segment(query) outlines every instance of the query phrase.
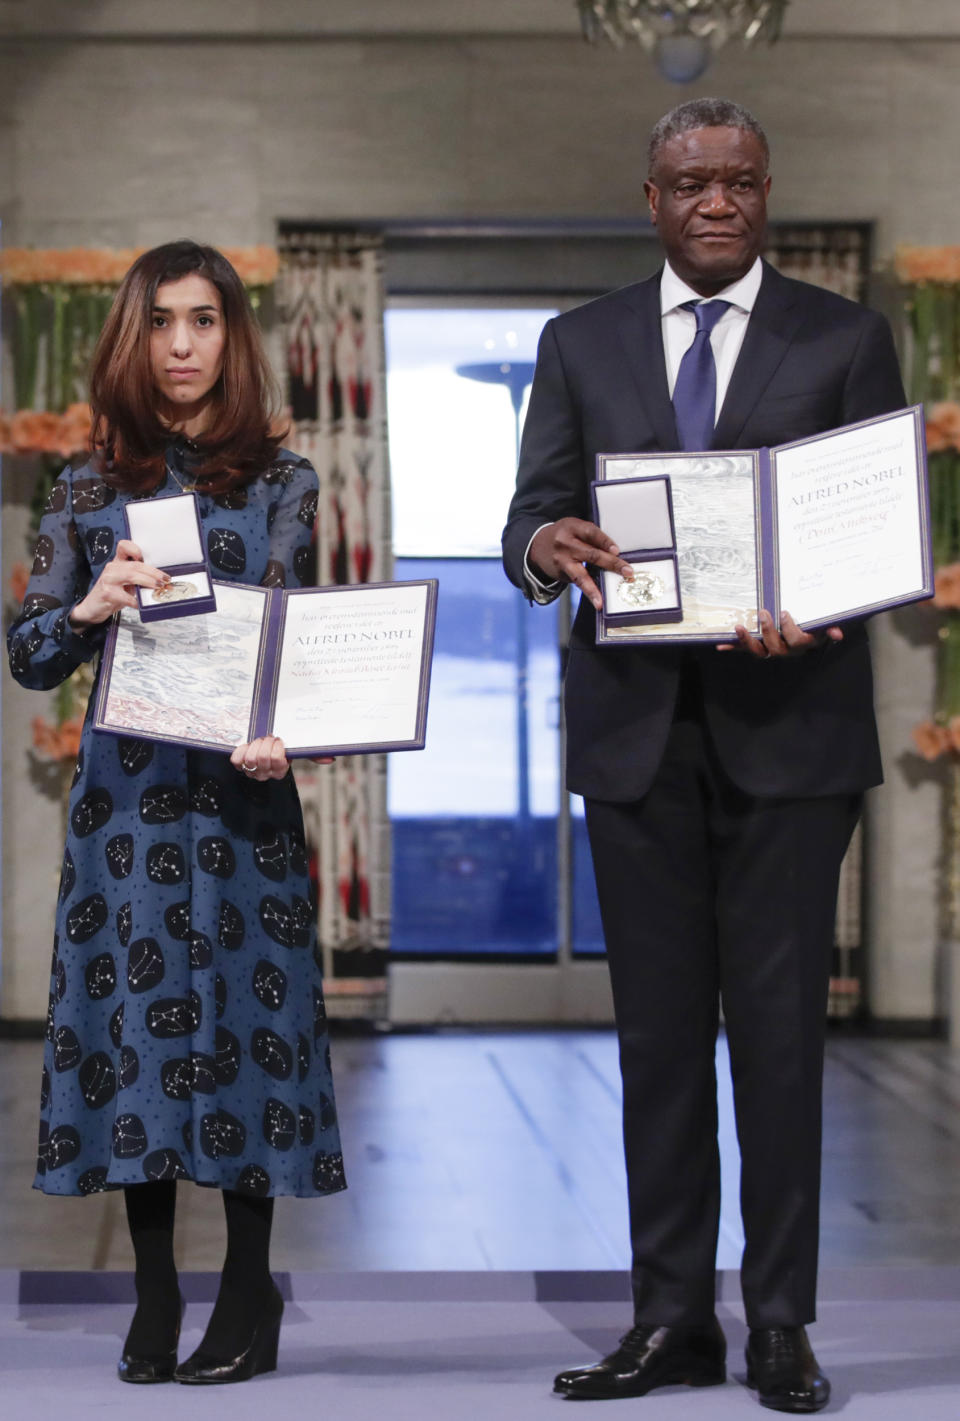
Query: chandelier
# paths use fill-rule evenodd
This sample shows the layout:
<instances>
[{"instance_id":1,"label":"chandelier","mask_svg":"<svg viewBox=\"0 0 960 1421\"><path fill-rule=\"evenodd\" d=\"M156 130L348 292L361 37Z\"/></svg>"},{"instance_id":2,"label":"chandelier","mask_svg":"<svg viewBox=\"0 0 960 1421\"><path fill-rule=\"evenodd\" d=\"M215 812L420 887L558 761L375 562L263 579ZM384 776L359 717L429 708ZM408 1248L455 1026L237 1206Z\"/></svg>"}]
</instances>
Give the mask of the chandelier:
<instances>
[{"instance_id":1,"label":"chandelier","mask_svg":"<svg viewBox=\"0 0 960 1421\"><path fill-rule=\"evenodd\" d=\"M706 69L713 52L736 38L748 46L761 37L772 43L778 38L789 0L575 0L586 40L595 43L605 37L619 48L628 39L636 39L652 56L659 71L670 81L682 83L697 79Z\"/></svg>"}]
</instances>

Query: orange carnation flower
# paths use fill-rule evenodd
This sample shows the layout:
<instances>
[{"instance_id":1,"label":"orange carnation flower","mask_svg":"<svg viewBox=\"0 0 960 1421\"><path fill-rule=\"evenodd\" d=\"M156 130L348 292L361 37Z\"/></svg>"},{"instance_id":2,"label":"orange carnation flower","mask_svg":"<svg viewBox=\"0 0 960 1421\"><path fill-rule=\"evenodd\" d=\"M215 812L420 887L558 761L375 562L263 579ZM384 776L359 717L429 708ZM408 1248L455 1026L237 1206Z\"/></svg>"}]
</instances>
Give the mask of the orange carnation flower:
<instances>
[{"instance_id":1,"label":"orange carnation flower","mask_svg":"<svg viewBox=\"0 0 960 1421\"><path fill-rule=\"evenodd\" d=\"M82 451L86 451L90 448L92 416L89 404L81 402L70 405L61 418L60 422L58 452L65 458Z\"/></svg>"},{"instance_id":2,"label":"orange carnation flower","mask_svg":"<svg viewBox=\"0 0 960 1421\"><path fill-rule=\"evenodd\" d=\"M944 609L960 607L960 564L954 563L935 570L935 588L932 600L934 606Z\"/></svg>"},{"instance_id":3,"label":"orange carnation flower","mask_svg":"<svg viewBox=\"0 0 960 1421\"><path fill-rule=\"evenodd\" d=\"M22 604L25 597L29 580L30 571L25 563L18 561L13 564L9 579L9 584L11 592L18 604Z\"/></svg>"},{"instance_id":4,"label":"orange carnation flower","mask_svg":"<svg viewBox=\"0 0 960 1421\"><path fill-rule=\"evenodd\" d=\"M248 286L263 286L272 284L276 280L278 268L278 256L276 250L264 245L259 245L254 247L240 248L223 248L223 254L231 263L242 281Z\"/></svg>"},{"instance_id":5,"label":"orange carnation flower","mask_svg":"<svg viewBox=\"0 0 960 1421\"><path fill-rule=\"evenodd\" d=\"M66 458L90 448L92 418L90 405L79 402L69 406L63 414L47 411L20 410L10 418L0 413L0 453L54 453Z\"/></svg>"},{"instance_id":6,"label":"orange carnation flower","mask_svg":"<svg viewBox=\"0 0 960 1421\"><path fill-rule=\"evenodd\" d=\"M11 284L117 285L139 253L139 249L124 249L118 250L78 248L59 250L38 250L23 248L10 248L0 256L0 271Z\"/></svg>"},{"instance_id":7,"label":"orange carnation flower","mask_svg":"<svg viewBox=\"0 0 960 1421\"><path fill-rule=\"evenodd\" d=\"M110 286L118 285L132 264L145 248L117 249L72 248L59 250L52 249L9 248L0 255L0 273L12 285L50 284ZM270 285L276 280L278 260L276 251L272 247L260 246L222 249L243 280L249 286Z\"/></svg>"},{"instance_id":8,"label":"orange carnation flower","mask_svg":"<svg viewBox=\"0 0 960 1421\"><path fill-rule=\"evenodd\" d=\"M954 747L950 731L946 726L938 725L931 720L919 724L913 728L912 737L919 752L927 761L932 762Z\"/></svg>"},{"instance_id":9,"label":"orange carnation flower","mask_svg":"<svg viewBox=\"0 0 960 1421\"><path fill-rule=\"evenodd\" d=\"M33 746L48 759L69 761L76 758L79 751L83 722L82 716L70 718L57 727L40 717L34 718L32 722Z\"/></svg>"},{"instance_id":10,"label":"orange carnation flower","mask_svg":"<svg viewBox=\"0 0 960 1421\"><path fill-rule=\"evenodd\" d=\"M56 453L59 448L59 439L60 417L53 412L21 410L12 416L10 433L13 450L19 453Z\"/></svg>"},{"instance_id":11,"label":"orange carnation flower","mask_svg":"<svg viewBox=\"0 0 960 1421\"><path fill-rule=\"evenodd\" d=\"M58 738L58 758L70 760L75 759L79 752L83 723L83 719L79 717L73 717L60 724Z\"/></svg>"},{"instance_id":12,"label":"orange carnation flower","mask_svg":"<svg viewBox=\"0 0 960 1421\"><path fill-rule=\"evenodd\" d=\"M31 721L33 743L34 747L42 754L52 759L60 758L57 753L59 744L57 729L41 717L36 717Z\"/></svg>"},{"instance_id":13,"label":"orange carnation flower","mask_svg":"<svg viewBox=\"0 0 960 1421\"><path fill-rule=\"evenodd\" d=\"M950 443L943 431L937 424L928 419L925 425L925 432L926 448L928 453L942 452L950 447Z\"/></svg>"},{"instance_id":14,"label":"orange carnation flower","mask_svg":"<svg viewBox=\"0 0 960 1421\"><path fill-rule=\"evenodd\" d=\"M902 245L897 248L895 256L895 268L899 280L905 283L918 283L929 282L951 284L960 282L960 246L924 247Z\"/></svg>"},{"instance_id":15,"label":"orange carnation flower","mask_svg":"<svg viewBox=\"0 0 960 1421\"><path fill-rule=\"evenodd\" d=\"M944 441L946 446L960 447L960 404L954 401L943 401L935 404L930 408L927 416L928 424L933 426Z\"/></svg>"}]
</instances>

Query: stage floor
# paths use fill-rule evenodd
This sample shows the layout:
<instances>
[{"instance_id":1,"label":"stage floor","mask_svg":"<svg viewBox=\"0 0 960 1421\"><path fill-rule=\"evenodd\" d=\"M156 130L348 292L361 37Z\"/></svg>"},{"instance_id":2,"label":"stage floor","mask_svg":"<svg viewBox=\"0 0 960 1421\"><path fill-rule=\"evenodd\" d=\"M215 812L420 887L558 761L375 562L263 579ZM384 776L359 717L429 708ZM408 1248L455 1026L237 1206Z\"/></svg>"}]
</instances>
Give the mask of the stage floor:
<instances>
[{"instance_id":1,"label":"stage floor","mask_svg":"<svg viewBox=\"0 0 960 1421\"><path fill-rule=\"evenodd\" d=\"M421 1273L287 1274L280 1277L287 1300L278 1371L241 1386L197 1390L170 1384L131 1389L116 1381L114 1368L129 1314L130 1288L129 1274L0 1274L0 1365L4 1421L32 1421L39 1416L67 1416L73 1421L119 1414L166 1421L179 1416L262 1420L267 1408L275 1414L330 1417L340 1421L481 1421L530 1421L563 1415L564 1400L551 1394L552 1375L564 1366L589 1361L614 1344L626 1315L623 1275L607 1273ZM820 1320L810 1333L834 1391L827 1413L840 1411L848 1421L899 1421L910 1415L929 1421L954 1421L960 1407L960 1268L842 1269L824 1274ZM716 1421L761 1414L745 1386L742 1351L745 1335L735 1273L718 1274L718 1310L730 1347L727 1385L707 1390L664 1389L643 1400L610 1404L602 1415L645 1415L656 1421ZM213 1276L188 1274L183 1281L189 1297L182 1348L195 1346L211 1303Z\"/></svg>"},{"instance_id":2,"label":"stage floor","mask_svg":"<svg viewBox=\"0 0 960 1421\"><path fill-rule=\"evenodd\" d=\"M332 1053L349 1189L328 1199L277 1201L272 1258L277 1270L616 1270L629 1265L616 1038L611 1030L487 1031L443 1030L429 1033L333 1038ZM824 1090L824 1146L820 1254L824 1266L960 1264L960 1059L939 1041L870 1040L840 1034L829 1039ZM42 1041L0 1041L0 1269L127 1270L133 1265L121 1194L114 1192L83 1198L48 1198L33 1190ZM187 1271L219 1269L225 1243L219 1192L185 1185L177 1192L177 1265ZM743 1242L738 1203L739 1168L725 1040L718 1042L719 1126L723 1196L717 1268L738 1268Z\"/></svg>"},{"instance_id":3,"label":"stage floor","mask_svg":"<svg viewBox=\"0 0 960 1421\"><path fill-rule=\"evenodd\" d=\"M0 1042L0 1414L4 1421L103 1416L259 1418L267 1408L343 1421L526 1421L561 1416L565 1401L550 1394L554 1372L607 1351L628 1324L626 1227L615 1037L610 1031L450 1032L333 1040L333 1055L350 1188L331 1200L278 1202L273 1261L288 1299L278 1373L234 1388L123 1387L113 1372L132 1309L131 1255L120 1194L50 1200L32 1190L40 1042ZM826 1059L820 1319L810 1334L835 1390L831 1408L854 1421L947 1421L960 1412L960 1065L944 1044L831 1037ZM724 1201L719 1251L720 1313L730 1344L730 1379L723 1389L659 1391L642 1402L613 1403L601 1414L715 1420L761 1414L743 1384L743 1324L736 1273L742 1239L737 1206L738 1164L723 1040L718 1048ZM178 1199L178 1255L188 1302L182 1354L198 1342L212 1302L223 1246L222 1210L217 1192L183 1186Z\"/></svg>"}]
</instances>

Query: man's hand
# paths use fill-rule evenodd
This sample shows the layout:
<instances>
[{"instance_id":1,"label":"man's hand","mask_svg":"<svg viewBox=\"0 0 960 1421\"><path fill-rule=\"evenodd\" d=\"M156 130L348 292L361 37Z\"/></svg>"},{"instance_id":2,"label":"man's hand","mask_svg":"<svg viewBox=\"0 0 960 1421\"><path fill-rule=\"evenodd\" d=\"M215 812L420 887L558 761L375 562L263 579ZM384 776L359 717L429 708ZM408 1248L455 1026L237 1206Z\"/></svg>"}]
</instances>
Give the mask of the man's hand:
<instances>
[{"instance_id":1,"label":"man's hand","mask_svg":"<svg viewBox=\"0 0 960 1421\"><path fill-rule=\"evenodd\" d=\"M551 581L564 580L578 586L598 611L602 609L601 592L583 565L588 562L599 568L618 572L629 580L633 577L631 566L619 556L619 547L593 523L573 517L565 517L540 529L532 540L527 558Z\"/></svg>"},{"instance_id":2,"label":"man's hand","mask_svg":"<svg viewBox=\"0 0 960 1421\"><path fill-rule=\"evenodd\" d=\"M811 633L802 631L788 612L782 612L781 627L777 628L771 614L764 608L759 617L761 634L759 639L752 636L742 624L735 627L738 642L721 644L719 650L742 650L759 659L800 655L827 642L838 642L843 640L843 630L837 626L829 627L821 632Z\"/></svg>"}]
</instances>

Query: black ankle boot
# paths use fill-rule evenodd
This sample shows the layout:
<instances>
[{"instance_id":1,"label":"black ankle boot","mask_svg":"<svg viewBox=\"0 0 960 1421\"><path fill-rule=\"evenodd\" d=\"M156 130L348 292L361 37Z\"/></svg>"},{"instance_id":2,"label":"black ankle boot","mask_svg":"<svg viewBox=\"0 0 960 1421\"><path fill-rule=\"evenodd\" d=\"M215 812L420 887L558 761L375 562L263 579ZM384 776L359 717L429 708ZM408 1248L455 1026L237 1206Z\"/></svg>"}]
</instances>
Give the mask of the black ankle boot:
<instances>
[{"instance_id":1,"label":"black ankle boot","mask_svg":"<svg viewBox=\"0 0 960 1421\"><path fill-rule=\"evenodd\" d=\"M130 1383L147 1384L172 1381L177 1363L177 1346L186 1305L185 1299L179 1294L179 1311L171 1348L164 1350L146 1350L147 1344L142 1349L136 1340L136 1333L143 1335L143 1328L138 1327L138 1315L143 1304L138 1305L117 1369L119 1380ZM152 1326L149 1330L155 1334L157 1329Z\"/></svg>"},{"instance_id":2,"label":"black ankle boot","mask_svg":"<svg viewBox=\"0 0 960 1421\"><path fill-rule=\"evenodd\" d=\"M174 1380L187 1384L217 1384L245 1381L256 1375L276 1369L279 1334L284 1305L279 1291L271 1280L271 1295L252 1332L237 1349L236 1354L230 1357L218 1356L201 1346L173 1372Z\"/></svg>"}]
</instances>

